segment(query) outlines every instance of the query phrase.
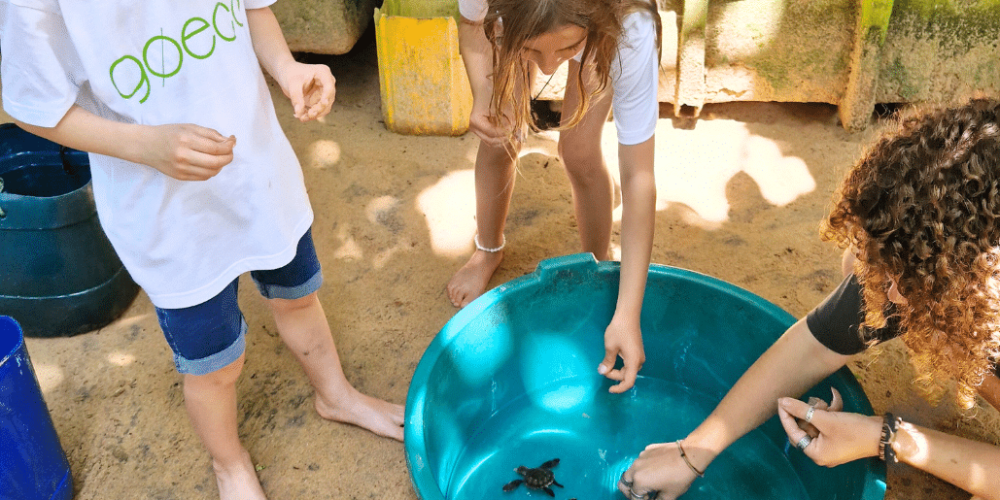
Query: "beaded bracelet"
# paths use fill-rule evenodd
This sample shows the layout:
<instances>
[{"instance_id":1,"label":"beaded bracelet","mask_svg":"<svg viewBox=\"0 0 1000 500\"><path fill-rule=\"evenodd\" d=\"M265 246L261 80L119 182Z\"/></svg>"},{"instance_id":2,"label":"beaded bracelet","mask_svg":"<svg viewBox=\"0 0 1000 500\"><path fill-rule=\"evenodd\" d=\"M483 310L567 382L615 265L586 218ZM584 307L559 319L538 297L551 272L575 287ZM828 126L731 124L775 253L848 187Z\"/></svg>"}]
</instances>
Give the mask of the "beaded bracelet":
<instances>
[{"instance_id":1,"label":"beaded bracelet","mask_svg":"<svg viewBox=\"0 0 1000 500\"><path fill-rule=\"evenodd\" d=\"M887 463L890 459L894 462L899 462L892 447L895 440L897 427L900 419L896 419L891 413L886 413L883 420L879 444L879 458Z\"/></svg>"}]
</instances>

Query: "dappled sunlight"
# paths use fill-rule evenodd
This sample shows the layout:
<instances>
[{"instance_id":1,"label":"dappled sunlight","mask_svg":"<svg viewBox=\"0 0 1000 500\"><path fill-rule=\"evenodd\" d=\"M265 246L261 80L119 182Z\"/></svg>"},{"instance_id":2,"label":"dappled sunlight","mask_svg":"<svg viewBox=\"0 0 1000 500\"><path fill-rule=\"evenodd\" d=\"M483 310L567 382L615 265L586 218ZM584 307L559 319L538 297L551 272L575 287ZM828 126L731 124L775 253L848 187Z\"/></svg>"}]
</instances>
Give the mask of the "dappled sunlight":
<instances>
[{"instance_id":1,"label":"dappled sunlight","mask_svg":"<svg viewBox=\"0 0 1000 500\"><path fill-rule=\"evenodd\" d=\"M446 352L446 354L454 365L456 374L469 388L482 387L496 375L512 356L514 351L514 335L508 322L502 322L498 324L474 322L465 327L454 339Z\"/></svg>"},{"instance_id":2,"label":"dappled sunlight","mask_svg":"<svg viewBox=\"0 0 1000 500\"><path fill-rule=\"evenodd\" d=\"M758 2L730 2L721 8L721 13L718 19L711 22L716 26L728 26L733 25L740 26L753 40L754 44L738 43L738 38L721 36L713 39L717 51L733 59L740 59L753 57L766 47L769 47L779 32L784 15L786 4L782 1L772 1L763 6ZM753 20L752 24L747 22Z\"/></svg>"},{"instance_id":3,"label":"dappled sunlight","mask_svg":"<svg viewBox=\"0 0 1000 500\"><path fill-rule=\"evenodd\" d=\"M659 120L656 127L655 178L657 192L656 211L681 208L675 213L684 223L707 230L716 230L730 218L730 201L727 196L727 187L734 176L744 173L755 182L763 199L774 206L783 207L814 191L818 186L803 158L783 154L781 143L773 139L751 133L746 123L733 120L698 120L697 130L675 129L671 120ZM436 255L455 258L466 255L472 247L472 240L476 232L475 170L469 169L449 173L418 196L417 204L428 224L432 249ZM601 142L605 160L616 183L620 186L617 134L614 125L604 126ZM550 157L557 157L557 133L551 131L529 138L519 157L536 153ZM366 209L369 220L376 222L379 212L393 209L398 201L391 197L382 197L373 201ZM612 215L616 222L621 222L622 208L619 203ZM612 248L612 258L620 257L620 248Z\"/></svg>"},{"instance_id":4,"label":"dappled sunlight","mask_svg":"<svg viewBox=\"0 0 1000 500\"><path fill-rule=\"evenodd\" d=\"M341 226L338 232L337 237L341 244L334 252L334 258L347 261L363 259L363 252L361 248L350 233L349 228L345 226Z\"/></svg>"},{"instance_id":5,"label":"dappled sunlight","mask_svg":"<svg viewBox=\"0 0 1000 500\"><path fill-rule=\"evenodd\" d=\"M536 405L556 413L570 412L590 404L593 399L600 381L594 374L595 370L588 362L578 343L562 334L553 332L552 334L536 333L531 343L527 343L522 347L524 351L521 357L521 370L527 395Z\"/></svg>"},{"instance_id":6,"label":"dappled sunlight","mask_svg":"<svg viewBox=\"0 0 1000 500\"><path fill-rule=\"evenodd\" d=\"M784 156L776 142L763 137L750 135L745 142L743 161L743 171L756 181L762 196L769 202L777 206L785 206L800 196L816 190L816 182L810 173L806 164L801 158Z\"/></svg>"},{"instance_id":7,"label":"dappled sunlight","mask_svg":"<svg viewBox=\"0 0 1000 500\"><path fill-rule=\"evenodd\" d=\"M33 366L40 388L43 394L53 390L65 381L65 375L63 370L60 366L46 363L34 363Z\"/></svg>"},{"instance_id":8,"label":"dappled sunlight","mask_svg":"<svg viewBox=\"0 0 1000 500\"><path fill-rule=\"evenodd\" d=\"M666 210L673 204L681 204L691 209L680 214L684 222L707 229L715 229L729 218L730 203L726 195L726 186L735 175L744 172L755 181L764 199L776 206L784 206L816 189L816 183L802 158L783 155L779 144L771 139L750 133L745 123L729 120L702 120L697 123L697 132L673 128L670 121L661 120L657 123L655 173L658 211ZM615 151L617 139L614 127L605 127L602 145L605 151ZM605 155L614 179L620 184L620 175L616 155ZM614 213L615 221L621 221L621 206Z\"/></svg>"},{"instance_id":9,"label":"dappled sunlight","mask_svg":"<svg viewBox=\"0 0 1000 500\"><path fill-rule=\"evenodd\" d=\"M107 360L111 365L122 367L127 366L135 362L136 357L132 354L117 351L111 353L107 355Z\"/></svg>"},{"instance_id":10,"label":"dappled sunlight","mask_svg":"<svg viewBox=\"0 0 1000 500\"><path fill-rule=\"evenodd\" d=\"M307 154L304 159L304 163L308 166L315 169L324 169L335 165L340 161L341 155L341 148L337 142L330 140L317 140L309 146Z\"/></svg>"},{"instance_id":11,"label":"dappled sunlight","mask_svg":"<svg viewBox=\"0 0 1000 500\"><path fill-rule=\"evenodd\" d=\"M387 195L374 199L366 205L365 210L366 218L371 222L377 224L381 224L381 219L398 207L399 203L399 199L393 196Z\"/></svg>"},{"instance_id":12,"label":"dappled sunlight","mask_svg":"<svg viewBox=\"0 0 1000 500\"><path fill-rule=\"evenodd\" d=\"M431 247L435 254L448 257L458 257L467 253L471 247L476 231L475 213L476 209L474 170L469 169L449 173L433 185L425 189L417 198L417 207L426 219L430 234Z\"/></svg>"},{"instance_id":13,"label":"dappled sunlight","mask_svg":"<svg viewBox=\"0 0 1000 500\"><path fill-rule=\"evenodd\" d=\"M410 251L415 247L414 243L407 241L401 241L394 246L378 252L372 259L372 265L375 270L382 269L395 254Z\"/></svg>"}]
</instances>

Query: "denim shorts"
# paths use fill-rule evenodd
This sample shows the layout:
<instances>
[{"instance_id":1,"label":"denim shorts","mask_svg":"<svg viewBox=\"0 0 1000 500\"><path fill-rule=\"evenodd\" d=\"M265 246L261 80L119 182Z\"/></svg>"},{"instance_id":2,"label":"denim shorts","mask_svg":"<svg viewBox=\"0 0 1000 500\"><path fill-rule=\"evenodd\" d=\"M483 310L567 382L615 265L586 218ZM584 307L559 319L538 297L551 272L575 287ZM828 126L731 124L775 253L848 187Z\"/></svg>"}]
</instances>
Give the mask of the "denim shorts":
<instances>
[{"instance_id":1,"label":"denim shorts","mask_svg":"<svg viewBox=\"0 0 1000 500\"><path fill-rule=\"evenodd\" d=\"M181 309L156 309L158 319L167 341L173 352L175 364L181 374L204 375L225 367L240 358L245 350L245 335L248 328L237 301L238 279L233 281L216 296L201 304ZM315 251L310 228L298 242L295 258L288 264L276 270L251 271L251 276L261 294L266 298L297 299L316 292L322 284L321 268Z\"/></svg>"}]
</instances>

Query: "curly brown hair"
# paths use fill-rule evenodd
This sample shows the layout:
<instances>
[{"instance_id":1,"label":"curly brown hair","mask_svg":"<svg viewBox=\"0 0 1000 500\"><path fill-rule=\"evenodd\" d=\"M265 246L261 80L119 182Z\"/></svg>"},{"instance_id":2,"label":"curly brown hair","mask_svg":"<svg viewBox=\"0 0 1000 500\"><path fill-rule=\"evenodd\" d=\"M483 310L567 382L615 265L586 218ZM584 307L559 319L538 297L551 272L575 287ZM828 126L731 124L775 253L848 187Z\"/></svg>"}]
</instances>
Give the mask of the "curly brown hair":
<instances>
[{"instance_id":1,"label":"curly brown hair","mask_svg":"<svg viewBox=\"0 0 1000 500\"><path fill-rule=\"evenodd\" d=\"M965 410L974 407L976 391L1000 351L1000 186L1000 101L979 99L958 108L926 111L901 117L897 128L883 135L851 170L835 198L835 207L821 228L825 238L856 249L855 274L863 286L866 309L865 328L885 326L889 290L894 279L907 305L894 308L918 375L917 386L933 403L941 399L947 374L957 381L957 402Z\"/></svg>"},{"instance_id":2,"label":"curly brown hair","mask_svg":"<svg viewBox=\"0 0 1000 500\"><path fill-rule=\"evenodd\" d=\"M592 99L605 90L610 80L611 67L618 50L618 44L623 34L623 19L627 14L639 10L650 12L655 22L658 47L662 30L655 0L488 0L488 12L484 22L484 32L494 47L494 90L491 104L492 116L500 118L509 107L512 130L519 130L525 124L534 127L530 119L530 83L525 85L529 78L528 65L522 54L524 43L545 33L570 25L579 26L587 31L585 47L581 58L584 62L592 61L596 69L597 85L591 93L585 93L583 64L577 74L568 76L576 79L581 91L580 104L565 127L572 127L580 121L586 112Z\"/></svg>"}]
</instances>

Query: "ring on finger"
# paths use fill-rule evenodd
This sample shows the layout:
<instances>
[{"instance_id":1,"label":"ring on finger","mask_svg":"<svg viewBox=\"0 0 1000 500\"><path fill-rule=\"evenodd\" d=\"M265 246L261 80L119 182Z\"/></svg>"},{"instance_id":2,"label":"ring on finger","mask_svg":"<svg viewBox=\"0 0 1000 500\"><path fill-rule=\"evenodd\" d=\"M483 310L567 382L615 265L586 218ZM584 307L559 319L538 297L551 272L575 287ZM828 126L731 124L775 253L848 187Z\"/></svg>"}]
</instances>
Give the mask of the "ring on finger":
<instances>
[{"instance_id":1,"label":"ring on finger","mask_svg":"<svg viewBox=\"0 0 1000 500\"><path fill-rule=\"evenodd\" d=\"M619 482L629 489L630 493L633 483L633 482L626 479L625 476L625 472L623 472L620 478Z\"/></svg>"},{"instance_id":2,"label":"ring on finger","mask_svg":"<svg viewBox=\"0 0 1000 500\"><path fill-rule=\"evenodd\" d=\"M812 438L807 434L798 440L794 445L801 450L803 450L811 444Z\"/></svg>"},{"instance_id":3,"label":"ring on finger","mask_svg":"<svg viewBox=\"0 0 1000 500\"><path fill-rule=\"evenodd\" d=\"M637 500L653 500L657 498L659 491L653 490L640 494L635 492L629 487L629 495L632 499Z\"/></svg>"}]
</instances>

